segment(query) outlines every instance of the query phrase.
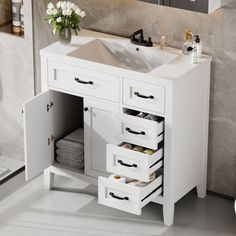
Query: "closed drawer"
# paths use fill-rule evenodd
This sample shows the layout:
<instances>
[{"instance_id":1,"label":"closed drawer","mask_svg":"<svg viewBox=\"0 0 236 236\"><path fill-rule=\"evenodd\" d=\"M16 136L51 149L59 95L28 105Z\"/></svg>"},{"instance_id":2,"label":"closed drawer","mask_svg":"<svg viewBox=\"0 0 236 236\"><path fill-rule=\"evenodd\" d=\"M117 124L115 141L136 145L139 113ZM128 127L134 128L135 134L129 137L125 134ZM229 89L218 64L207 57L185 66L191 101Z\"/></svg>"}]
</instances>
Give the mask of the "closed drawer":
<instances>
[{"instance_id":1,"label":"closed drawer","mask_svg":"<svg viewBox=\"0 0 236 236\"><path fill-rule=\"evenodd\" d=\"M72 66L65 64L54 62L49 62L48 68L49 78L49 86L76 93L79 95L87 95L93 97L99 98L116 102L119 102L120 87L119 84L119 77L115 75L105 73L78 67Z\"/></svg>"},{"instance_id":2,"label":"closed drawer","mask_svg":"<svg viewBox=\"0 0 236 236\"><path fill-rule=\"evenodd\" d=\"M145 154L145 153L132 150L121 147L123 143L118 146L111 144L107 144L107 152L106 159L107 171L113 173L136 179L141 181L148 182L150 181L150 174L151 174L163 166L163 148L161 148L151 155Z\"/></svg>"},{"instance_id":3,"label":"closed drawer","mask_svg":"<svg viewBox=\"0 0 236 236\"><path fill-rule=\"evenodd\" d=\"M109 178L99 177L98 180L98 202L101 204L125 211L131 213L138 215L141 215L141 209L156 197L162 193L162 174L159 177L144 187L139 187L135 186L125 183L117 182Z\"/></svg>"},{"instance_id":4,"label":"closed drawer","mask_svg":"<svg viewBox=\"0 0 236 236\"><path fill-rule=\"evenodd\" d=\"M122 141L142 146L148 148L156 150L158 149L158 145L163 139L164 123L164 119L160 118L156 121L146 119L126 114L121 114L119 118L119 131L118 129L119 139Z\"/></svg>"},{"instance_id":5,"label":"closed drawer","mask_svg":"<svg viewBox=\"0 0 236 236\"><path fill-rule=\"evenodd\" d=\"M124 78L123 87L123 104L133 106L138 108L156 112L159 113L164 114L165 110L165 91L164 87L158 85L137 81L132 79Z\"/></svg>"}]
</instances>

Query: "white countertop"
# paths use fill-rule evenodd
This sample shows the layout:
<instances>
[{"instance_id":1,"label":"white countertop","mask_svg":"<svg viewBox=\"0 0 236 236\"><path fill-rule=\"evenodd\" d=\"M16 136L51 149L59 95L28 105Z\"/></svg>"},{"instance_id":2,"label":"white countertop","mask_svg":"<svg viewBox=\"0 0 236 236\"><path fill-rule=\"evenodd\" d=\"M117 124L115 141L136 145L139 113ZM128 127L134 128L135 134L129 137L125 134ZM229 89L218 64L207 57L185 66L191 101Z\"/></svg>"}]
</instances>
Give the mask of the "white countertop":
<instances>
[{"instance_id":1,"label":"white countertop","mask_svg":"<svg viewBox=\"0 0 236 236\"><path fill-rule=\"evenodd\" d=\"M125 41L129 42L129 39L107 34L97 32L88 30L83 30L79 32L78 36L74 36L70 45L68 46L63 45L58 42L52 44L45 48L41 50L41 54L50 57L57 58L63 60L70 60L71 62L74 60L80 60L86 62L85 60L74 58L69 56L70 53L78 49L82 45L87 43L97 38L104 39L113 39ZM156 77L159 77L172 80L180 77L187 73L194 68L204 63L211 61L212 57L204 54L202 56L199 60L199 64L193 64L191 59L191 55L186 55L188 56L182 54L182 50L168 47L165 51L179 55L170 62L162 65L151 71L145 74ZM105 65L111 72L111 69L116 71L125 69L110 66L89 61L89 63L95 63L98 68L102 69ZM154 45L153 50L160 50L158 45ZM134 71L130 71L131 73L135 73Z\"/></svg>"}]
</instances>

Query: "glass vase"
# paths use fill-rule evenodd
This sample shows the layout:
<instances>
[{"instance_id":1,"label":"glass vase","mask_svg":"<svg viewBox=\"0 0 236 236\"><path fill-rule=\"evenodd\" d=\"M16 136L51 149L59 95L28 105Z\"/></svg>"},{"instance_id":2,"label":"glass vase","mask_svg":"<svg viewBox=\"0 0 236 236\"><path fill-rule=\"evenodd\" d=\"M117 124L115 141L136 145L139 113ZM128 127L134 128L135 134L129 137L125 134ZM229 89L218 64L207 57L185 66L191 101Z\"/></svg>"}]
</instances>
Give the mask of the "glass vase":
<instances>
[{"instance_id":1,"label":"glass vase","mask_svg":"<svg viewBox=\"0 0 236 236\"><path fill-rule=\"evenodd\" d=\"M69 27L65 28L64 29L59 31L59 40L61 44L65 45L69 45L71 42L72 35L71 30L71 28Z\"/></svg>"}]
</instances>

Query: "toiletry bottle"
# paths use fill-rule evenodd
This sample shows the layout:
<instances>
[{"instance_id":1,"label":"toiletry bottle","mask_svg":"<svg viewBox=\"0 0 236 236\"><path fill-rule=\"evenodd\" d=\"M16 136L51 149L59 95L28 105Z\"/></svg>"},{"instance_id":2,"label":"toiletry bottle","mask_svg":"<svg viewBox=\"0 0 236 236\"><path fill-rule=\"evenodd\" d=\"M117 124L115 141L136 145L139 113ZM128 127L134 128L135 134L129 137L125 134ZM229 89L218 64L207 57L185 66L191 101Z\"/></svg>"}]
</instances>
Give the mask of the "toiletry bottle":
<instances>
[{"instance_id":1,"label":"toiletry bottle","mask_svg":"<svg viewBox=\"0 0 236 236\"><path fill-rule=\"evenodd\" d=\"M198 55L197 46L195 45L193 45L192 54L192 63L194 64L198 64L198 59L199 59Z\"/></svg>"},{"instance_id":2,"label":"toiletry bottle","mask_svg":"<svg viewBox=\"0 0 236 236\"><path fill-rule=\"evenodd\" d=\"M20 34L21 30L21 25L20 16L21 0L12 0L12 21L13 29L13 33L18 34Z\"/></svg>"},{"instance_id":3,"label":"toiletry bottle","mask_svg":"<svg viewBox=\"0 0 236 236\"><path fill-rule=\"evenodd\" d=\"M160 42L160 48L161 50L165 50L167 47L167 41L166 36L162 36Z\"/></svg>"},{"instance_id":4,"label":"toiletry bottle","mask_svg":"<svg viewBox=\"0 0 236 236\"><path fill-rule=\"evenodd\" d=\"M24 8L24 4L23 0L22 1L22 3L20 13L21 27L21 34L23 37L24 33L24 13L25 9Z\"/></svg>"},{"instance_id":5,"label":"toiletry bottle","mask_svg":"<svg viewBox=\"0 0 236 236\"><path fill-rule=\"evenodd\" d=\"M183 54L188 55L191 53L188 51L188 48L193 46L193 35L191 31L192 30L187 29L186 31L185 29L184 38L183 51L182 49Z\"/></svg>"},{"instance_id":6,"label":"toiletry bottle","mask_svg":"<svg viewBox=\"0 0 236 236\"><path fill-rule=\"evenodd\" d=\"M198 57L200 58L202 53L202 47L200 37L199 35L195 35L194 38L193 47L196 46L197 50Z\"/></svg>"}]
</instances>

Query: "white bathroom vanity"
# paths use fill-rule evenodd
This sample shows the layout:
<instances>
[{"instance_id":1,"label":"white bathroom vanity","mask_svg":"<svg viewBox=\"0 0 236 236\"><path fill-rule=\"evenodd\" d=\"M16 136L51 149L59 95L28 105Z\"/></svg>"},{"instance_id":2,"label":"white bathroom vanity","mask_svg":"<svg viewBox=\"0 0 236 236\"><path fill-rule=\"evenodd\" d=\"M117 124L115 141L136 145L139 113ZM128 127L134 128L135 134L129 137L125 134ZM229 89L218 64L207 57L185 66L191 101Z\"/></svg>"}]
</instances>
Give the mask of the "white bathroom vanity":
<instances>
[{"instance_id":1,"label":"white bathroom vanity","mask_svg":"<svg viewBox=\"0 0 236 236\"><path fill-rule=\"evenodd\" d=\"M57 42L41 50L41 59L42 93L25 102L23 110L25 139L25 151L26 179L30 180L44 171L46 189L52 189L55 174L73 178L78 178L98 186L98 203L135 214L140 215L143 207L151 201L163 205L163 216L165 225L169 225L173 223L175 203L192 189L197 187L198 197L205 198L206 192L209 101L210 71L211 57L203 55L198 64L192 64L190 56L182 55L181 50L171 48L161 51L158 46L148 48L131 44L129 39L83 30L78 37L74 37L70 46L64 46ZM85 170L78 170L61 166L55 161L55 142L77 128L84 128L85 162ZM142 187L134 186L126 183L116 182L108 177L113 173L148 183ZM146 154L121 147L122 142L126 142L155 150L151 155ZM156 121L133 116L131 112L144 112L159 117ZM149 183L150 175L157 170L157 178Z\"/></svg>"}]
</instances>

